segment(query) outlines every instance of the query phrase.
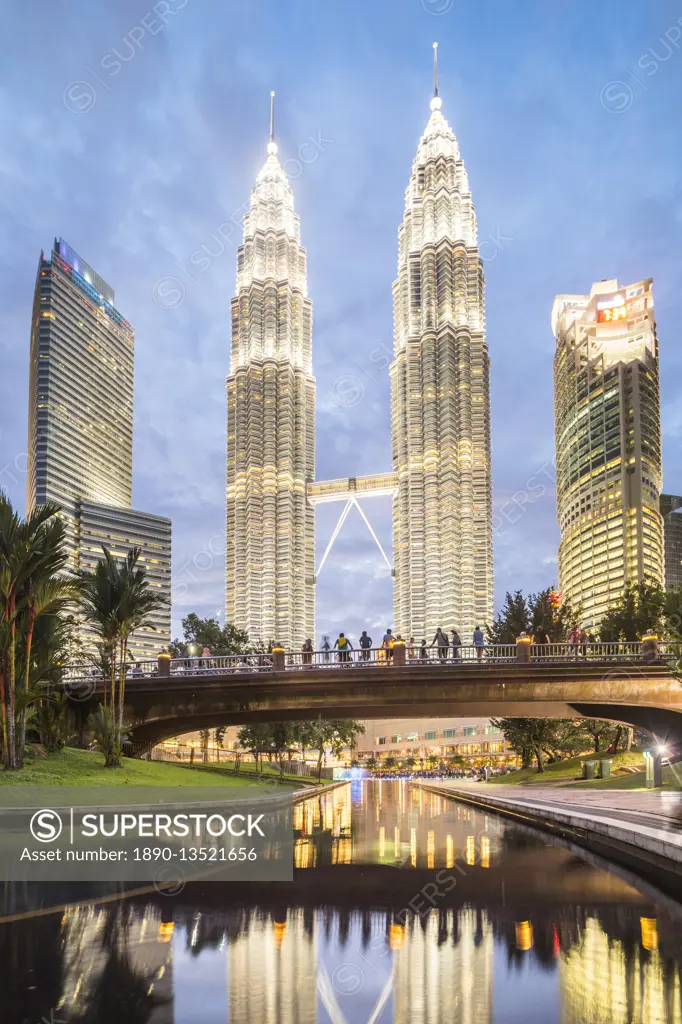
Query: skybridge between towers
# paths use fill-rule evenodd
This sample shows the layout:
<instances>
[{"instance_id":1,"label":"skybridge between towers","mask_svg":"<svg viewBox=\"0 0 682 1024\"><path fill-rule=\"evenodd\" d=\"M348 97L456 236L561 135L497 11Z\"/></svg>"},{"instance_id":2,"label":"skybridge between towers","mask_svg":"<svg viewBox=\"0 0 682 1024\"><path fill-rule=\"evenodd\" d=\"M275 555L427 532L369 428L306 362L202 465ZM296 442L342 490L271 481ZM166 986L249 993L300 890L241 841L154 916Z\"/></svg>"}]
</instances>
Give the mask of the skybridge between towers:
<instances>
[{"instance_id":1,"label":"skybridge between towers","mask_svg":"<svg viewBox=\"0 0 682 1024\"><path fill-rule=\"evenodd\" d=\"M393 472L365 476L340 478L328 481L318 481L307 485L307 497L311 505L342 501L344 505L315 574L316 581L349 514L353 508L357 510L368 529L393 577L395 572L390 560L358 499L386 496L394 497L397 492L398 482L397 474Z\"/></svg>"}]
</instances>

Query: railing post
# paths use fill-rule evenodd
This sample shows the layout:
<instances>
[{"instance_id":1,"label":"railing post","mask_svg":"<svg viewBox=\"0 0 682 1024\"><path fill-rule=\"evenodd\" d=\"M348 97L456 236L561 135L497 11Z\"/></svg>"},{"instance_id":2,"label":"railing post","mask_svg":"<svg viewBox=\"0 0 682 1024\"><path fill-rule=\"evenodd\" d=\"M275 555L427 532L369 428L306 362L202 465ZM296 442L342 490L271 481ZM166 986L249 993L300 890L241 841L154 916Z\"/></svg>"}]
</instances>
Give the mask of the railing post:
<instances>
[{"instance_id":1,"label":"railing post","mask_svg":"<svg viewBox=\"0 0 682 1024\"><path fill-rule=\"evenodd\" d=\"M273 671L285 671L285 649L276 645L272 650Z\"/></svg>"},{"instance_id":2,"label":"railing post","mask_svg":"<svg viewBox=\"0 0 682 1024\"><path fill-rule=\"evenodd\" d=\"M170 677L171 655L165 652L160 652L157 657L158 677Z\"/></svg>"},{"instance_id":3,"label":"railing post","mask_svg":"<svg viewBox=\"0 0 682 1024\"><path fill-rule=\"evenodd\" d=\"M530 647L533 639L523 633L520 637L516 638L516 661L522 663L529 663L531 659L530 656Z\"/></svg>"},{"instance_id":4,"label":"railing post","mask_svg":"<svg viewBox=\"0 0 682 1024\"><path fill-rule=\"evenodd\" d=\"M658 637L653 634L648 634L642 637L641 646L641 656L644 662L649 663L656 661L658 657Z\"/></svg>"},{"instance_id":5,"label":"railing post","mask_svg":"<svg viewBox=\"0 0 682 1024\"><path fill-rule=\"evenodd\" d=\"M401 640L395 640L393 647L393 655L392 662L394 666L404 667L406 663L406 648L405 641Z\"/></svg>"}]
</instances>

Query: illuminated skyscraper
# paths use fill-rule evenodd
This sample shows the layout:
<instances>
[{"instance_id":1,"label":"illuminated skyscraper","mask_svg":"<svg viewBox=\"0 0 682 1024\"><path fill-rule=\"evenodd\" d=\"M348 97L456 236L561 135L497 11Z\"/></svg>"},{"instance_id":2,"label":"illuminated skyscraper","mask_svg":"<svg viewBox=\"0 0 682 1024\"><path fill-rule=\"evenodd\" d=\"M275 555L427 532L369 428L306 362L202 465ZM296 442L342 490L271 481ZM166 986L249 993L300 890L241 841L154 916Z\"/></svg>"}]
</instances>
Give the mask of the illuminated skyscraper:
<instances>
[{"instance_id":1,"label":"illuminated skyscraper","mask_svg":"<svg viewBox=\"0 0 682 1024\"><path fill-rule=\"evenodd\" d=\"M431 115L417 150L406 195L404 219L399 231L398 277L393 287L395 359L390 368L391 384L393 465L398 487L394 502L395 624L400 633L431 639L437 627L457 628L468 643L474 626L492 620L493 600L489 362L485 331L483 267L477 240L477 223L465 168L454 133L441 112L436 70Z\"/></svg>"},{"instance_id":2,"label":"illuminated skyscraper","mask_svg":"<svg viewBox=\"0 0 682 1024\"><path fill-rule=\"evenodd\" d=\"M303 640L314 635L314 511L305 491L314 476L315 382L312 372L312 304L307 295L306 254L300 243L299 218L294 214L292 190L278 159L272 127L267 159L257 178L245 218L243 242L238 251L236 296L232 299L232 333L231 366L227 386L226 618L248 632L251 640L276 641L289 648L299 647Z\"/></svg>"},{"instance_id":3,"label":"illuminated skyscraper","mask_svg":"<svg viewBox=\"0 0 682 1024\"><path fill-rule=\"evenodd\" d=\"M650 278L621 288L615 279L594 284L589 295L557 295L552 312L552 328L556 338L554 368L558 518L561 531L559 573L561 593L575 605L582 604L582 621L587 628L597 628L605 611L619 599L626 583L644 581L663 584L663 520L658 506L662 482L658 347L654 317L652 282Z\"/></svg>"},{"instance_id":4,"label":"illuminated skyscraper","mask_svg":"<svg viewBox=\"0 0 682 1024\"><path fill-rule=\"evenodd\" d=\"M682 496L675 496L661 493L660 500L660 508L664 524L664 540L665 586L669 589L679 587L682 583Z\"/></svg>"},{"instance_id":5,"label":"illuminated skyscraper","mask_svg":"<svg viewBox=\"0 0 682 1024\"><path fill-rule=\"evenodd\" d=\"M170 570L171 520L132 510L134 331L114 305L114 291L63 239L56 240L49 260L41 253L34 297L30 357L27 511L52 500L60 506L66 527L67 543L71 569L91 568L104 545L122 557L132 545L142 548L141 562L148 571L151 583L167 601L151 628L137 631L132 637L131 656L153 658L170 639ZM84 639L90 638L84 627Z\"/></svg>"}]
</instances>

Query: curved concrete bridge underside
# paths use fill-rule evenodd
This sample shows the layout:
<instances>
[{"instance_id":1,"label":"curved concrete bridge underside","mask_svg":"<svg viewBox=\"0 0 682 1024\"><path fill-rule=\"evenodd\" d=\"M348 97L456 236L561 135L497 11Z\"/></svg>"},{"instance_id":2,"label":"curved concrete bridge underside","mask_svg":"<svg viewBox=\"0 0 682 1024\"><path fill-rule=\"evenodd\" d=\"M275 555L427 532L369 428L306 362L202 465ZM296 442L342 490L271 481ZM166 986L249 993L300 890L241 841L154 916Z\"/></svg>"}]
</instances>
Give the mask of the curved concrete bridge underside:
<instances>
[{"instance_id":1,"label":"curved concrete bridge underside","mask_svg":"<svg viewBox=\"0 0 682 1024\"><path fill-rule=\"evenodd\" d=\"M599 663L405 666L335 669L313 667L308 670L255 674L132 679L126 683L125 720L133 743L151 744L188 731L246 722L325 718L395 719L419 717L509 716L602 718L633 725L669 742L682 742L682 684L664 663L606 662ZM100 698L96 691L88 701L75 704L83 717Z\"/></svg>"}]
</instances>

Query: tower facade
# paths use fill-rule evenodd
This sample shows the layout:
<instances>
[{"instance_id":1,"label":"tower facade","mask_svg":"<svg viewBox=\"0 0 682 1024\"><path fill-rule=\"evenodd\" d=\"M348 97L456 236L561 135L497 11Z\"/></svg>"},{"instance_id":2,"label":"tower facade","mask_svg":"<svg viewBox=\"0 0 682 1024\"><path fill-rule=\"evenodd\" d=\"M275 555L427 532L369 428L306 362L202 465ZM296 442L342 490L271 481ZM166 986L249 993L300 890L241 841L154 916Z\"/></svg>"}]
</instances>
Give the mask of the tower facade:
<instances>
[{"instance_id":1,"label":"tower facade","mask_svg":"<svg viewBox=\"0 0 682 1024\"><path fill-rule=\"evenodd\" d=\"M493 619L493 591L489 361L485 330L483 266L477 243L477 224L467 176L454 133L442 113L436 80L430 118L418 147L406 193L404 217L399 232L398 277L393 286L395 359L391 366L392 457L397 486L394 502L395 626L404 635L430 640L438 627L458 630L465 642L470 642L473 628Z\"/></svg>"},{"instance_id":2,"label":"tower facade","mask_svg":"<svg viewBox=\"0 0 682 1024\"><path fill-rule=\"evenodd\" d=\"M557 497L557 510L560 529L559 576L562 593L575 606L582 605L582 620L587 629L597 628L606 610L618 601L626 584L644 581L664 584L663 521L659 507L662 477L658 346L654 316L652 281L648 279L620 288L617 280L606 280L593 285L589 295L562 295L555 298L552 314L552 328L556 338L554 368Z\"/></svg>"},{"instance_id":3,"label":"tower facade","mask_svg":"<svg viewBox=\"0 0 682 1024\"><path fill-rule=\"evenodd\" d=\"M238 251L236 294L232 301L231 365L227 385L226 604L226 618L248 632L251 641L275 641L292 650L314 634L314 511L305 490L314 477L315 380L312 374L312 304L307 295L306 254L301 245L299 220L294 212L292 190L277 157L277 146L271 134L266 163L259 173L244 220L243 242Z\"/></svg>"},{"instance_id":4,"label":"tower facade","mask_svg":"<svg viewBox=\"0 0 682 1024\"><path fill-rule=\"evenodd\" d=\"M149 625L136 631L130 639L131 658L154 658L171 640L171 520L132 509L133 402L134 373L134 331L115 306L114 290L62 239L56 239L49 260L41 251L34 297L30 346L27 511L51 501L59 505L65 526L70 569L92 570L105 545L115 557L124 558L131 547L141 548L140 564L145 568L150 587L159 593L164 602ZM80 632L87 645L95 644L94 630L84 621Z\"/></svg>"}]
</instances>

